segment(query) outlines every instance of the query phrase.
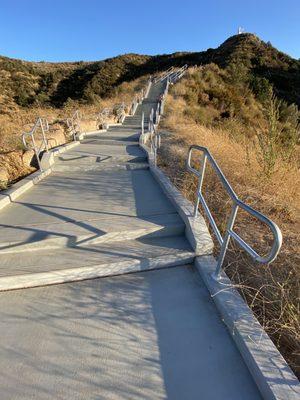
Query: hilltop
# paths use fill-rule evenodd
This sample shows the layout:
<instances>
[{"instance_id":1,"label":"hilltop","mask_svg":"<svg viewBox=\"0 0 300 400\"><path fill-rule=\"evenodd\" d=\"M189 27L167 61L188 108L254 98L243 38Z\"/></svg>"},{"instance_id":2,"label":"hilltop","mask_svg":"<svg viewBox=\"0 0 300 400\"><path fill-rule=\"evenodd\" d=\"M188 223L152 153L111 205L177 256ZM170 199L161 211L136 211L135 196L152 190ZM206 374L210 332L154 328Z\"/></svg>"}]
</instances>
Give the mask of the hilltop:
<instances>
[{"instance_id":1,"label":"hilltop","mask_svg":"<svg viewBox=\"0 0 300 400\"><path fill-rule=\"evenodd\" d=\"M82 61L65 63L31 62L13 59L0 56L0 113L8 113L18 107L46 106L61 107L70 99L84 103L93 104L101 98L111 95L115 87L125 81L131 81L144 75L157 73L172 66L191 65L202 65L214 63L223 68L230 66L245 70L254 77L267 79L273 86L276 94L289 103L295 103L300 107L300 62L279 51L269 43L265 43L253 34L243 34L230 37L217 48L199 52L184 52L153 56L130 54L123 55L101 61L87 62Z\"/></svg>"}]
</instances>

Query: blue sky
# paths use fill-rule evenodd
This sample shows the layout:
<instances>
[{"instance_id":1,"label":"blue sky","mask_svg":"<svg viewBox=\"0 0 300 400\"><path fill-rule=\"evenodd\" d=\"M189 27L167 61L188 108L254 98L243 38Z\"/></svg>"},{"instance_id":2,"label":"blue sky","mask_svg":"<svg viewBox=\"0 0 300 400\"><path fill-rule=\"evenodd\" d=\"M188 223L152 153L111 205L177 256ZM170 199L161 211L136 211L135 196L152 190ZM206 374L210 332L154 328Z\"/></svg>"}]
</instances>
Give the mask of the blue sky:
<instances>
[{"instance_id":1,"label":"blue sky","mask_svg":"<svg viewBox=\"0 0 300 400\"><path fill-rule=\"evenodd\" d=\"M239 26L245 27L245 31L255 33L265 41L270 41L274 46L296 58L300 58L300 0L250 0L212 0L208 1L196 0L162 0L158 1L132 0L59 0L0 0L0 54L11 57L37 61L61 61L98 60L126 53L159 54L181 51L201 51L211 47L216 47L228 37L236 33Z\"/></svg>"}]
</instances>

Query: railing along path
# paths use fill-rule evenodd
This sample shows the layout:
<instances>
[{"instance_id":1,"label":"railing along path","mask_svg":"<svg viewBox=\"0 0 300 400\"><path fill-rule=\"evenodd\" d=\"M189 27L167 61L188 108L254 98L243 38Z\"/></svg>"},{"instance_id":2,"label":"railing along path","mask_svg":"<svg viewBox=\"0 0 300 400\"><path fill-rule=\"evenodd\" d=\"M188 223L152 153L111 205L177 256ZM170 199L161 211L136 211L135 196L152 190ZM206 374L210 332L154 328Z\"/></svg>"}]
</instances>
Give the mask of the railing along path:
<instances>
[{"instance_id":1,"label":"railing along path","mask_svg":"<svg viewBox=\"0 0 300 400\"><path fill-rule=\"evenodd\" d=\"M43 171L41 164L40 157L41 153L45 151L47 152L49 151L48 146L48 142L45 134L49 131L49 126L48 122L46 118L38 117L31 131L29 132L24 132L22 135L22 140L25 148L29 150L33 148L37 161L40 170ZM37 137L40 130L41 136L41 141ZM28 142L29 138L31 142L31 146Z\"/></svg>"}]
</instances>

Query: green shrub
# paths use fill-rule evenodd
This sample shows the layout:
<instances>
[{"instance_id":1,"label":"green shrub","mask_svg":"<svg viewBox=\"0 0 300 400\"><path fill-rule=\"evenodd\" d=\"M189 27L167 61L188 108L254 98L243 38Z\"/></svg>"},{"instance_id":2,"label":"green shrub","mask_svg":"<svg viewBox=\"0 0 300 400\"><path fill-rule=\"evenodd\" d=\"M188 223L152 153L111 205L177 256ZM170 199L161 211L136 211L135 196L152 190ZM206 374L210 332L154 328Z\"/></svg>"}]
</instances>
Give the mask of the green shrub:
<instances>
[{"instance_id":1,"label":"green shrub","mask_svg":"<svg viewBox=\"0 0 300 400\"><path fill-rule=\"evenodd\" d=\"M250 80L250 86L253 92L257 98L260 102L265 103L269 98L272 92L273 88L268 79L260 77L253 75Z\"/></svg>"}]
</instances>

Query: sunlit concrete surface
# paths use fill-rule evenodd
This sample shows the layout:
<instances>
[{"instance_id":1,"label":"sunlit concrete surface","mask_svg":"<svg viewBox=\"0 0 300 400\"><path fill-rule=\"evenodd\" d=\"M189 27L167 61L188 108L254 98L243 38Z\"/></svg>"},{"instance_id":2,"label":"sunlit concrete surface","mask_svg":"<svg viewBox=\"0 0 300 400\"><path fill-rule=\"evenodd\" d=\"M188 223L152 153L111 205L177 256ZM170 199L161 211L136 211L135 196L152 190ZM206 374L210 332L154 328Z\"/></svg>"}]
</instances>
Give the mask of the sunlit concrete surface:
<instances>
[{"instance_id":1,"label":"sunlit concrete surface","mask_svg":"<svg viewBox=\"0 0 300 400\"><path fill-rule=\"evenodd\" d=\"M213 303L196 270L188 265L169 269L32 289L0 293L0 324L1 330L0 361L1 373L0 378L1 398L6 399L170 399L252 400L261 398L241 357L219 317Z\"/></svg>"}]
</instances>

